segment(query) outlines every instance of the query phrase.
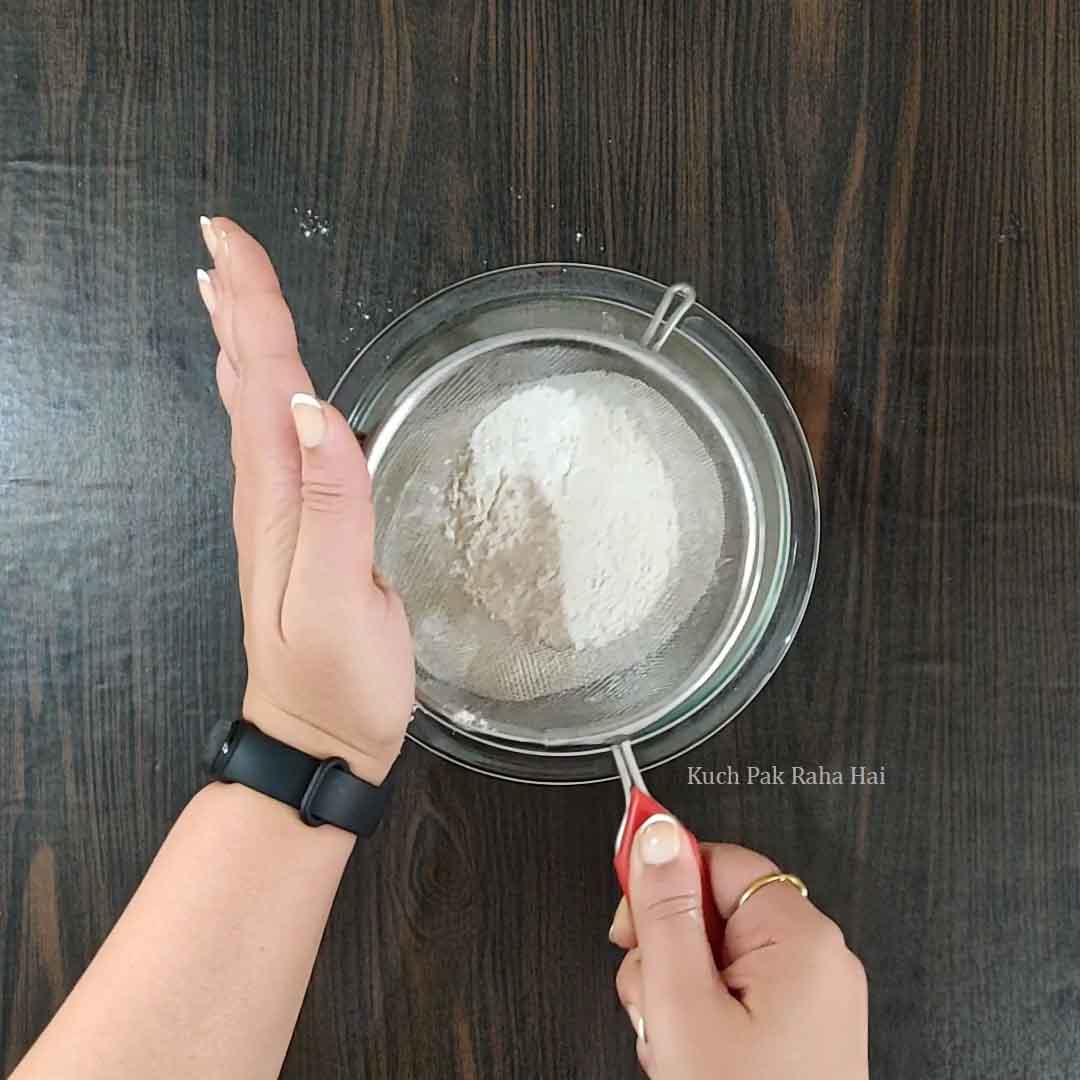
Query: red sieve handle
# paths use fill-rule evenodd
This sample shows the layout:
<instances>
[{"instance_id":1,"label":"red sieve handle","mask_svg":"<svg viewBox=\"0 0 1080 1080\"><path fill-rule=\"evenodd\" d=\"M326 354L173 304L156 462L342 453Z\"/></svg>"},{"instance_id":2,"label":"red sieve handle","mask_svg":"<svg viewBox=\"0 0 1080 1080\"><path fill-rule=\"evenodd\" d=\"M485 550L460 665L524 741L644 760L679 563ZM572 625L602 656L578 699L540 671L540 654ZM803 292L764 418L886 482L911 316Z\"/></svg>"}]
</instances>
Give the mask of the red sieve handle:
<instances>
[{"instance_id":1,"label":"red sieve handle","mask_svg":"<svg viewBox=\"0 0 1080 1080\"><path fill-rule=\"evenodd\" d=\"M636 786L631 790L619 844L614 860L614 868L624 895L629 896L630 858L634 837L643 823L655 814L664 814L673 817L665 808L649 795ZM698 867L701 887L703 920L706 933L718 971L722 969L723 963L721 956L724 932L723 924L714 901L709 873L696 838L684 828L684 835L689 838L693 854Z\"/></svg>"}]
</instances>

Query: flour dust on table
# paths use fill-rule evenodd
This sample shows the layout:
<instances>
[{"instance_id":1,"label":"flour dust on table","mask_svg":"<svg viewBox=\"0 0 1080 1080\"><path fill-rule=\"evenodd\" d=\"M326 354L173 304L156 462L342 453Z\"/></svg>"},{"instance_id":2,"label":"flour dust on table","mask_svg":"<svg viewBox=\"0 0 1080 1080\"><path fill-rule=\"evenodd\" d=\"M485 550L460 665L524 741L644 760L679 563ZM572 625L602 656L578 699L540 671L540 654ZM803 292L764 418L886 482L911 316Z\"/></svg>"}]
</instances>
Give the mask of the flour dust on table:
<instances>
[{"instance_id":1,"label":"flour dust on table","mask_svg":"<svg viewBox=\"0 0 1080 1080\"><path fill-rule=\"evenodd\" d=\"M512 390L439 431L444 473L423 491L404 492L400 503L411 508L394 526L393 563L384 570L402 592L414 627L418 662L435 677L495 701L521 701L584 687L634 665L661 649L709 587L723 539L723 488L707 451L679 411L662 395L638 380L611 372L589 371L554 376Z\"/></svg>"}]
</instances>

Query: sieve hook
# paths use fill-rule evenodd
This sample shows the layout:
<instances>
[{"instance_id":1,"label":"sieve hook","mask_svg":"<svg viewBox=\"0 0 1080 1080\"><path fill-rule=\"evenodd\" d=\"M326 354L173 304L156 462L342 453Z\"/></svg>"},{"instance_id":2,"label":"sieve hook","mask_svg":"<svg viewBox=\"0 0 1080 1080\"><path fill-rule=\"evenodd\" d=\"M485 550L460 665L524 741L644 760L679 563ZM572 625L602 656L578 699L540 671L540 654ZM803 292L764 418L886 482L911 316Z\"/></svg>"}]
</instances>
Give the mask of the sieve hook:
<instances>
[{"instance_id":1,"label":"sieve hook","mask_svg":"<svg viewBox=\"0 0 1080 1080\"><path fill-rule=\"evenodd\" d=\"M657 351L662 348L678 325L696 302L696 293L692 286L686 283L678 283L669 287L665 292L640 340L640 345ZM676 307L669 320L668 316L678 297L682 297L682 302Z\"/></svg>"}]
</instances>

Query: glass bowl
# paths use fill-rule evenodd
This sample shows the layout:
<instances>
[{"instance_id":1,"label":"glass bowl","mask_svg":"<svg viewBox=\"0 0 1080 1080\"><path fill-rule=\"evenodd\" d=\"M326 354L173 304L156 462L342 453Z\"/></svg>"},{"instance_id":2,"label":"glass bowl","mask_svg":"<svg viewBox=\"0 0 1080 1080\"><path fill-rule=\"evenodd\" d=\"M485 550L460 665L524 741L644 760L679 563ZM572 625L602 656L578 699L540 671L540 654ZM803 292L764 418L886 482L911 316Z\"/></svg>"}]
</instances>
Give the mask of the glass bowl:
<instances>
[{"instance_id":1,"label":"glass bowl","mask_svg":"<svg viewBox=\"0 0 1080 1080\"><path fill-rule=\"evenodd\" d=\"M739 633L724 662L696 692L632 737L633 750L643 770L667 761L696 746L727 724L751 701L778 666L794 638L809 599L817 562L819 539L819 504L813 463L801 427L783 390L752 348L717 316L695 303L661 351L708 395L740 441L753 482L753 504L762 552L762 569ZM639 340L664 295L666 286L624 271L576 264L537 264L494 271L448 287L412 308L380 333L354 359L329 396L357 433L370 435L415 380L449 355L494 336L530 330L574 330ZM599 738L594 744L558 747L507 740L453 723L422 697L408 735L434 753L472 769L501 778L545 784L584 783L610 779L617 775L609 741Z\"/></svg>"}]
</instances>

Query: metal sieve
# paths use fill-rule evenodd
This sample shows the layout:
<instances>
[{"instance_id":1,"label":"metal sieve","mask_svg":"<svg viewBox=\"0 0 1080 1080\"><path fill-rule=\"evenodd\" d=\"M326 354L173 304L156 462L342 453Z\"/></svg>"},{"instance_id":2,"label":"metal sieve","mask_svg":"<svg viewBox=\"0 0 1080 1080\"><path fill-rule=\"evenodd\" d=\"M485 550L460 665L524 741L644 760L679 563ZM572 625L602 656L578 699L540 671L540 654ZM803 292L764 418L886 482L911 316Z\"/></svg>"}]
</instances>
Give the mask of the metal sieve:
<instances>
[{"instance_id":1,"label":"metal sieve","mask_svg":"<svg viewBox=\"0 0 1080 1080\"><path fill-rule=\"evenodd\" d=\"M496 289L497 303L461 308L423 333L425 303L368 347L412 341L399 354L387 350L385 385L350 410L353 426L373 432L365 443L373 479L376 566L404 597L417 646L417 696L421 711L410 733L428 746L473 767L515 778L562 782L611 776L611 747L617 744L649 766L703 738L745 704L779 661L805 608L817 551L817 501L806 444L782 392L744 342L727 332L755 362L751 386L694 332L719 321L699 307L689 285L671 286L647 309L559 292L567 272L631 278L596 268L518 268L484 277L533 279L534 290ZM624 636L593 649L523 640L464 592L453 568L459 555L447 526L448 496L477 423L524 387L567 385L584 373L604 373L603 387L615 387L618 404L650 438L671 481L680 529L677 567L646 619ZM708 702L726 696L729 704L704 733L686 722ZM450 289L476 293L483 277ZM339 402L352 373L351 368L331 397ZM557 288L535 292L536 274Z\"/></svg>"}]
</instances>

